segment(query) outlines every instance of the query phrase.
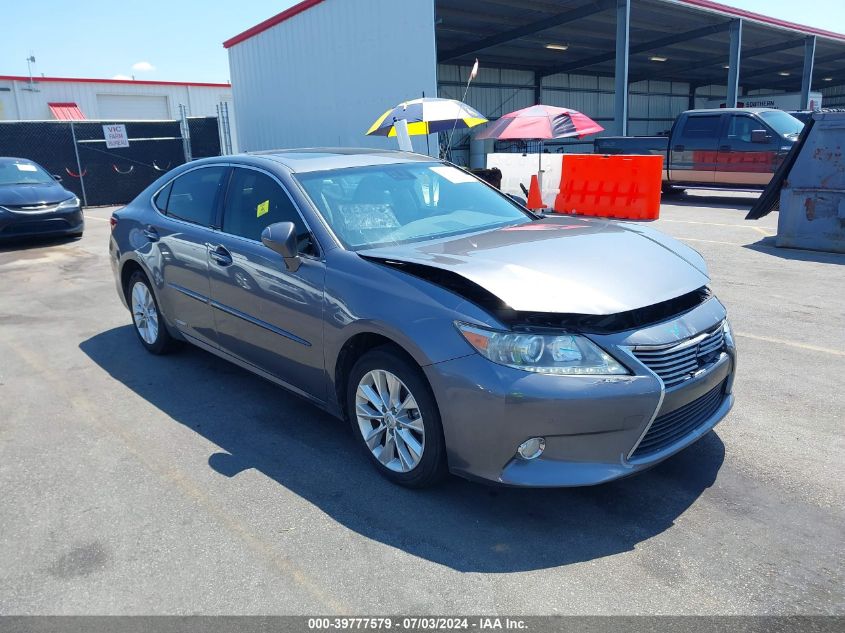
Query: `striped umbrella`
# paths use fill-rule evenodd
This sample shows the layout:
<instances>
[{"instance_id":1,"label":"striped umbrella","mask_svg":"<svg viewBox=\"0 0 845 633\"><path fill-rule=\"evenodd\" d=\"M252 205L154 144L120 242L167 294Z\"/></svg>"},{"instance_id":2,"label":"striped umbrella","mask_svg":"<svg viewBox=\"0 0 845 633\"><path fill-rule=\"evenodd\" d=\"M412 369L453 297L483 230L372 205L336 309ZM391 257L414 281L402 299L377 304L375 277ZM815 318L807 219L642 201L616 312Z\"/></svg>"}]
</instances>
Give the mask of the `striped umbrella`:
<instances>
[{"instance_id":1,"label":"striped umbrella","mask_svg":"<svg viewBox=\"0 0 845 633\"><path fill-rule=\"evenodd\" d=\"M543 140L570 137L581 137L603 131L603 127L582 113L575 110L544 105L535 105L503 115L474 137L477 139L536 139L540 140L540 150L538 154L538 179L542 187L542 171Z\"/></svg>"},{"instance_id":2,"label":"striped umbrella","mask_svg":"<svg viewBox=\"0 0 845 633\"><path fill-rule=\"evenodd\" d=\"M403 119L407 121L409 135L422 135L458 129L468 129L486 122L486 118L477 111L466 104L457 100L438 98L421 98L403 102L388 110L378 118L368 131L366 135L388 136L392 137L396 136L394 121Z\"/></svg>"},{"instance_id":3,"label":"striped umbrella","mask_svg":"<svg viewBox=\"0 0 845 633\"><path fill-rule=\"evenodd\" d=\"M575 110L544 105L535 105L506 114L492 123L474 138L479 139L552 139L570 137L581 137L603 131L603 127L582 113Z\"/></svg>"}]
</instances>

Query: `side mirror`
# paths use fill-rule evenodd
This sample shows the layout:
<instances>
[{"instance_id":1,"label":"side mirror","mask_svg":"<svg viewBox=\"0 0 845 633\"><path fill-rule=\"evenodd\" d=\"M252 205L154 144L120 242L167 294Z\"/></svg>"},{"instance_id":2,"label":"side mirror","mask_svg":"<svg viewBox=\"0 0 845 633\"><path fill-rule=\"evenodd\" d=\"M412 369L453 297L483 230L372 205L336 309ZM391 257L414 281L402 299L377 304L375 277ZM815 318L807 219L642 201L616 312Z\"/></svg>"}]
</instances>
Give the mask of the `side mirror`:
<instances>
[{"instance_id":1,"label":"side mirror","mask_svg":"<svg viewBox=\"0 0 845 633\"><path fill-rule=\"evenodd\" d=\"M62 177L61 176L57 174L54 174L52 175L55 181L61 182L62 181Z\"/></svg>"},{"instance_id":2,"label":"side mirror","mask_svg":"<svg viewBox=\"0 0 845 633\"><path fill-rule=\"evenodd\" d=\"M527 201L525 198L518 196L514 194L506 193L505 195L518 204L524 207L527 205Z\"/></svg>"},{"instance_id":3,"label":"side mirror","mask_svg":"<svg viewBox=\"0 0 845 633\"><path fill-rule=\"evenodd\" d=\"M289 271L294 272L300 267L301 260L298 254L296 229L292 222L278 222L268 226L262 231L261 240L264 246L272 250L282 256Z\"/></svg>"},{"instance_id":4,"label":"side mirror","mask_svg":"<svg viewBox=\"0 0 845 633\"><path fill-rule=\"evenodd\" d=\"M760 129L761 130L753 130L751 133L751 143L757 143L764 144L769 142L769 137L768 133L764 130Z\"/></svg>"}]
</instances>

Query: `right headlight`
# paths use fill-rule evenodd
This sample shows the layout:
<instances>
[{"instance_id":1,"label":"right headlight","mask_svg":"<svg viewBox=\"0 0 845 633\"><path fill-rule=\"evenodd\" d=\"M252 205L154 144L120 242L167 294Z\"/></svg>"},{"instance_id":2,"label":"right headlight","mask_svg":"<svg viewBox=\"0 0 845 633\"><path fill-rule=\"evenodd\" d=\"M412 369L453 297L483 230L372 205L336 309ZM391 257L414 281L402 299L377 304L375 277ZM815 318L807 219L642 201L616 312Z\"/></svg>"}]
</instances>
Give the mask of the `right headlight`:
<instances>
[{"instance_id":1,"label":"right headlight","mask_svg":"<svg viewBox=\"0 0 845 633\"><path fill-rule=\"evenodd\" d=\"M527 332L516 332L492 330L456 321L456 326L468 343L482 355L493 362L517 369L538 373L566 375L612 375L629 374L628 370L606 352L585 337L575 334L544 335Z\"/></svg>"},{"instance_id":2,"label":"right headlight","mask_svg":"<svg viewBox=\"0 0 845 633\"><path fill-rule=\"evenodd\" d=\"M58 210L63 210L71 208L76 208L80 206L80 199L76 196L74 196L61 202L60 202L56 208Z\"/></svg>"}]
</instances>

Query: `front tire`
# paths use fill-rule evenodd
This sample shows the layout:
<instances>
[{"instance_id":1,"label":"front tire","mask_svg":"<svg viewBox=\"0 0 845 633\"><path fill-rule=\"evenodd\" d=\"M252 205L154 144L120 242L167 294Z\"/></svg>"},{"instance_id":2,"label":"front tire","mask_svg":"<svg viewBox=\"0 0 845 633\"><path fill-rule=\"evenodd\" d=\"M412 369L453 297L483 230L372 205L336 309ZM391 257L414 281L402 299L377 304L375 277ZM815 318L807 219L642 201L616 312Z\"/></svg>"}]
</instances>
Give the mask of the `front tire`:
<instances>
[{"instance_id":1,"label":"front tire","mask_svg":"<svg viewBox=\"0 0 845 633\"><path fill-rule=\"evenodd\" d=\"M427 487L440 481L447 472L444 440L439 412L427 381L421 370L389 347L381 347L367 353L358 360L350 372L347 387L347 412L355 437L378 471L392 482L411 488Z\"/></svg>"},{"instance_id":2,"label":"front tire","mask_svg":"<svg viewBox=\"0 0 845 633\"><path fill-rule=\"evenodd\" d=\"M167 353L175 347L175 341L168 331L148 279L142 272L136 271L131 276L127 284L127 297L135 331L141 343L150 353L158 355Z\"/></svg>"}]
</instances>

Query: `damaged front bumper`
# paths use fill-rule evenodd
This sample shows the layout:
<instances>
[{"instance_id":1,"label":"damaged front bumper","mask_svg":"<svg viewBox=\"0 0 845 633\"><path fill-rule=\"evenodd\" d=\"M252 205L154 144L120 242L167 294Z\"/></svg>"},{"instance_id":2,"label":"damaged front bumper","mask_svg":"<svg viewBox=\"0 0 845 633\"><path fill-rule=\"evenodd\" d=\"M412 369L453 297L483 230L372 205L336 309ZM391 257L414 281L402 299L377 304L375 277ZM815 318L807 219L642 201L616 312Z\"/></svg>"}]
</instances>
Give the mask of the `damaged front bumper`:
<instances>
[{"instance_id":1,"label":"damaged front bumper","mask_svg":"<svg viewBox=\"0 0 845 633\"><path fill-rule=\"evenodd\" d=\"M562 376L531 373L495 364L476 354L424 367L435 393L443 422L450 470L465 477L514 486L552 487L593 485L624 477L648 468L685 448L706 434L727 414L733 403L732 386L736 355L732 338L727 335L724 348L710 364L682 384L666 389L662 380L629 351L636 346L680 341L724 322L725 310L714 297L681 317L637 331L590 337L625 363L633 372L627 376ZM658 449L641 455L634 452L652 424L667 424L684 416L688 427L680 427L683 433ZM540 457L528 461L517 456L517 447L531 437L544 437L545 449Z\"/></svg>"}]
</instances>

